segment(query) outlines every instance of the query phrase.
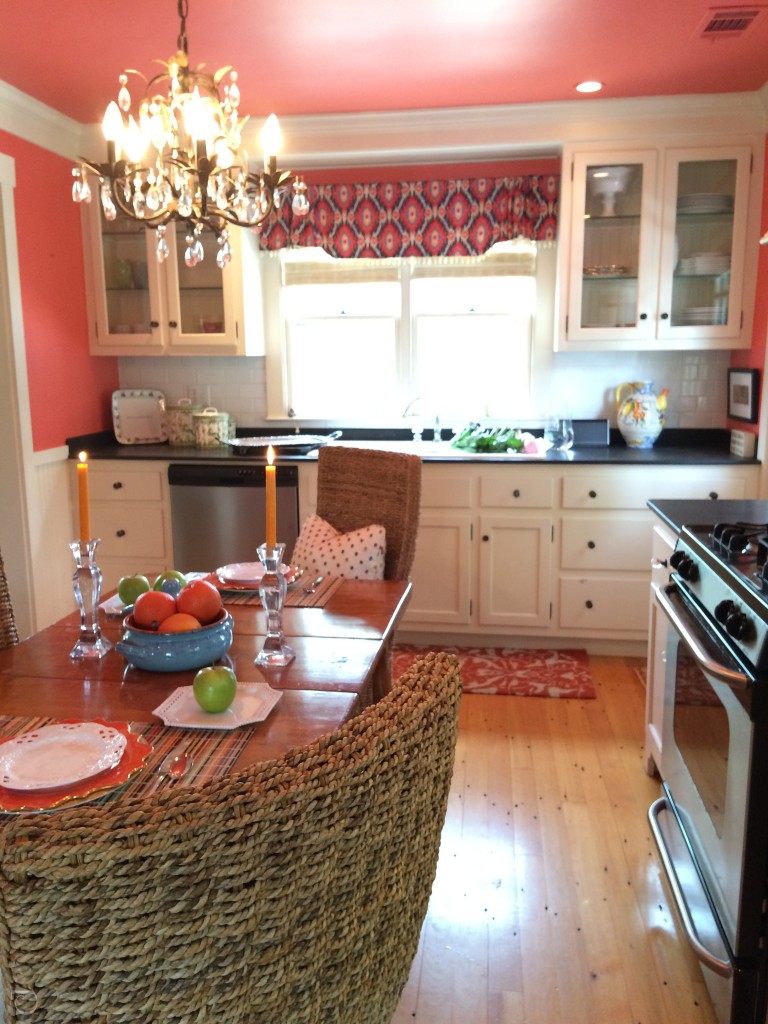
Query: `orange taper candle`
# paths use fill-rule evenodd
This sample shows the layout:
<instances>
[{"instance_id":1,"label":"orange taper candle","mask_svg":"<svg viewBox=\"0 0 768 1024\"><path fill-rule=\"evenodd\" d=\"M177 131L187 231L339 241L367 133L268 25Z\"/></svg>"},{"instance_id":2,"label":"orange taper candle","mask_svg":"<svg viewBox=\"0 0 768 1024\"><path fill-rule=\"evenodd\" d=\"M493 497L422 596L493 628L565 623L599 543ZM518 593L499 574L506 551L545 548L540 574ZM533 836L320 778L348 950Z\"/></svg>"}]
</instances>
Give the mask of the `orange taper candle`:
<instances>
[{"instance_id":1,"label":"orange taper candle","mask_svg":"<svg viewBox=\"0 0 768 1024\"><path fill-rule=\"evenodd\" d=\"M89 540L91 536L88 475L87 452L80 452L77 467L78 490L79 500L79 537L81 542Z\"/></svg>"},{"instance_id":2,"label":"orange taper candle","mask_svg":"<svg viewBox=\"0 0 768 1024\"><path fill-rule=\"evenodd\" d=\"M276 468L274 464L274 452L272 446L269 446L267 451L266 482L266 545L268 549L274 548L277 542L276 529Z\"/></svg>"}]
</instances>

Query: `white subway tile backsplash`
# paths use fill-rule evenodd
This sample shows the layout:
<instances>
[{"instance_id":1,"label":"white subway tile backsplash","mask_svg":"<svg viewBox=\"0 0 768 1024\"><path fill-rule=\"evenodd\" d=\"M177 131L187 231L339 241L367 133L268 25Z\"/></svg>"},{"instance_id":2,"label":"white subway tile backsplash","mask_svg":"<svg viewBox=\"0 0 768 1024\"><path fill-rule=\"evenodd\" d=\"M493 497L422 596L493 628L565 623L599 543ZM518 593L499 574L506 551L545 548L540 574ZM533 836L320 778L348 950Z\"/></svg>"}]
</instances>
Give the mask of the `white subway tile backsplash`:
<instances>
[{"instance_id":1,"label":"white subway tile backsplash","mask_svg":"<svg viewBox=\"0 0 768 1024\"><path fill-rule=\"evenodd\" d=\"M607 418L615 426L616 388L625 381L652 380L658 392L665 387L669 389L666 423L669 427L695 428L724 427L727 413L726 392L730 352L607 352L555 353L541 345L536 353L529 415L558 410L575 418ZM194 393L207 395L207 403L231 414L241 427L267 426L266 416L265 361L263 357L224 357L122 357L119 364L120 382L122 387L155 388L163 391L170 405Z\"/></svg>"}]
</instances>

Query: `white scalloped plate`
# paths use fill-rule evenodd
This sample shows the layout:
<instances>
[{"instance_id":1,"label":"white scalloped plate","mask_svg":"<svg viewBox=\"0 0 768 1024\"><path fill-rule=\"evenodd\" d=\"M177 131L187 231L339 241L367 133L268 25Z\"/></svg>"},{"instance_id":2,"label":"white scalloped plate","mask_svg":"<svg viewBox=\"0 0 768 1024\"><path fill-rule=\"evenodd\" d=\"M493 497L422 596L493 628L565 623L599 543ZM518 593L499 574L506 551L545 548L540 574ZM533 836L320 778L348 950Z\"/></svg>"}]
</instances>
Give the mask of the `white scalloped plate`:
<instances>
[{"instance_id":1,"label":"white scalloped plate","mask_svg":"<svg viewBox=\"0 0 768 1024\"><path fill-rule=\"evenodd\" d=\"M165 410L165 397L162 391L148 389L121 389L112 393L113 426L116 439L120 444L143 444L162 443L168 440L168 434Z\"/></svg>"},{"instance_id":2,"label":"white scalloped plate","mask_svg":"<svg viewBox=\"0 0 768 1024\"><path fill-rule=\"evenodd\" d=\"M52 724L18 736L2 744L0 748L0 785L9 790L22 791L48 790L72 785L90 778L119 764L127 743L126 737L117 730L94 722Z\"/></svg>"}]
</instances>

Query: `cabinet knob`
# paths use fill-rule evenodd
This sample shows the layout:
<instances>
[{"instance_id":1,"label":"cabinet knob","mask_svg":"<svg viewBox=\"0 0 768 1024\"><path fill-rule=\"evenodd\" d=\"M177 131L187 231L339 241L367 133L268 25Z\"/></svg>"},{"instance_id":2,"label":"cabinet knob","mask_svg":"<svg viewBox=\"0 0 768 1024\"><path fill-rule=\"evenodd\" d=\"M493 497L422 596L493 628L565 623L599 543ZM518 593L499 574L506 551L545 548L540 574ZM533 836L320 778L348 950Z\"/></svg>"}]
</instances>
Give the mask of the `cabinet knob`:
<instances>
[{"instance_id":1,"label":"cabinet knob","mask_svg":"<svg viewBox=\"0 0 768 1024\"><path fill-rule=\"evenodd\" d=\"M175 321L169 321L169 327L172 328L176 328L178 325L179 324Z\"/></svg>"},{"instance_id":2,"label":"cabinet knob","mask_svg":"<svg viewBox=\"0 0 768 1024\"><path fill-rule=\"evenodd\" d=\"M588 496L593 499L597 497L597 492L593 490L588 491Z\"/></svg>"},{"instance_id":3,"label":"cabinet knob","mask_svg":"<svg viewBox=\"0 0 768 1024\"><path fill-rule=\"evenodd\" d=\"M642 313L639 315L639 319L645 321L648 317L647 313Z\"/></svg>"},{"instance_id":4,"label":"cabinet knob","mask_svg":"<svg viewBox=\"0 0 768 1024\"><path fill-rule=\"evenodd\" d=\"M515 489L512 493L514 498L519 498L521 493L519 489Z\"/></svg>"},{"instance_id":5,"label":"cabinet knob","mask_svg":"<svg viewBox=\"0 0 768 1024\"><path fill-rule=\"evenodd\" d=\"M590 599L585 602L585 606L588 610L593 608L593 603Z\"/></svg>"},{"instance_id":6,"label":"cabinet knob","mask_svg":"<svg viewBox=\"0 0 768 1024\"><path fill-rule=\"evenodd\" d=\"M121 489L123 485L121 481L116 481L112 484L113 489L117 490Z\"/></svg>"},{"instance_id":7,"label":"cabinet knob","mask_svg":"<svg viewBox=\"0 0 768 1024\"><path fill-rule=\"evenodd\" d=\"M117 537L121 537L125 536L126 531L123 529L119 529L115 532Z\"/></svg>"},{"instance_id":8,"label":"cabinet knob","mask_svg":"<svg viewBox=\"0 0 768 1024\"><path fill-rule=\"evenodd\" d=\"M481 538L483 542L489 542L490 538L489 535L485 534L487 535L482 535L482 538Z\"/></svg>"},{"instance_id":9,"label":"cabinet knob","mask_svg":"<svg viewBox=\"0 0 768 1024\"><path fill-rule=\"evenodd\" d=\"M662 313L660 318L663 320L665 320L669 319L669 313L665 313Z\"/></svg>"},{"instance_id":10,"label":"cabinet knob","mask_svg":"<svg viewBox=\"0 0 768 1024\"><path fill-rule=\"evenodd\" d=\"M718 492L712 491L710 492L709 493L709 498L713 500L717 500L719 496Z\"/></svg>"},{"instance_id":11,"label":"cabinet knob","mask_svg":"<svg viewBox=\"0 0 768 1024\"><path fill-rule=\"evenodd\" d=\"M587 547L590 549L595 549L596 545L594 541L590 540L589 542L588 540Z\"/></svg>"},{"instance_id":12,"label":"cabinet knob","mask_svg":"<svg viewBox=\"0 0 768 1024\"><path fill-rule=\"evenodd\" d=\"M151 322L150 320L150 327L153 328L158 328L160 325L158 321L156 321L152 320Z\"/></svg>"}]
</instances>

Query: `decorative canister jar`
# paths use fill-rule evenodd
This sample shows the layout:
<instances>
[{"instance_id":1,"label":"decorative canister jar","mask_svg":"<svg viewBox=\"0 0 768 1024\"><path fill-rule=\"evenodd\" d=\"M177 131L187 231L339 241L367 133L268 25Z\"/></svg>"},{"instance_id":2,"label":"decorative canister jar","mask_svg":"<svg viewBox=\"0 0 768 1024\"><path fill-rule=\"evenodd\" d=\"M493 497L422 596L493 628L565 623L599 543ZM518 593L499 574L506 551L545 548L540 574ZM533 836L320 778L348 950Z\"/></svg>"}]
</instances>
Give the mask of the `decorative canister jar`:
<instances>
[{"instance_id":1,"label":"decorative canister jar","mask_svg":"<svg viewBox=\"0 0 768 1024\"><path fill-rule=\"evenodd\" d=\"M222 447L228 439L229 433L229 415L225 412L220 412L212 407L207 407L200 412L195 413L193 417L194 421L195 445L200 448Z\"/></svg>"},{"instance_id":2,"label":"decorative canister jar","mask_svg":"<svg viewBox=\"0 0 768 1024\"><path fill-rule=\"evenodd\" d=\"M169 440L169 445L180 446L190 446L195 445L195 434L194 415L204 408L199 405L193 405L190 398L181 398L176 405L167 407L167 420Z\"/></svg>"},{"instance_id":3,"label":"decorative canister jar","mask_svg":"<svg viewBox=\"0 0 768 1024\"><path fill-rule=\"evenodd\" d=\"M664 388L657 397L653 381L623 382L616 390L617 426L627 445L631 447L646 449L653 447L664 426L668 389Z\"/></svg>"}]
</instances>

